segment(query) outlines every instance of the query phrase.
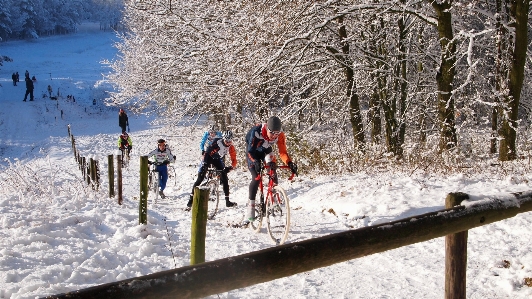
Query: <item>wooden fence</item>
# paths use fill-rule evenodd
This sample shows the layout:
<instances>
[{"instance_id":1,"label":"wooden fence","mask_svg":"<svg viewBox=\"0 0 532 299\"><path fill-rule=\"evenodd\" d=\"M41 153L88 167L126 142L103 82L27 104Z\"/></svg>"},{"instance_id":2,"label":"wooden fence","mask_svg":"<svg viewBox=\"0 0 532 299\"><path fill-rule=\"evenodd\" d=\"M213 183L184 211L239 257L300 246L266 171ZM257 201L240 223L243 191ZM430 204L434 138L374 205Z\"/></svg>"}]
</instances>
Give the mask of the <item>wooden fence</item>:
<instances>
[{"instance_id":1,"label":"wooden fence","mask_svg":"<svg viewBox=\"0 0 532 299\"><path fill-rule=\"evenodd\" d=\"M469 206L456 206L442 210L395 221L329 235L321 237L274 247L241 255L152 274L62 294L45 297L48 298L199 298L257 284L350 260L445 236L454 237L457 233L466 232L470 229L513 217L519 213L532 211L532 192L516 193L512 199L496 199L485 201ZM454 285L446 281L445 299L466 298L459 292L466 291L459 285ZM465 198L465 193L449 194L447 203ZM464 260L462 256L449 256L453 251L446 250L446 260ZM451 273L461 271L456 269L445 269L455 278L461 276ZM463 250L457 250L453 254L465 254ZM463 280L456 283L465 285L465 274Z\"/></svg>"},{"instance_id":2,"label":"wooden fence","mask_svg":"<svg viewBox=\"0 0 532 299\"><path fill-rule=\"evenodd\" d=\"M78 164L83 176L84 180L89 185L91 185L92 189L98 191L100 184L100 172L99 161L91 158L87 161L86 157L81 156L80 153L76 147L75 136L72 134L70 125L68 125L68 131L69 137L71 141L71 144L75 159Z\"/></svg>"}]
</instances>

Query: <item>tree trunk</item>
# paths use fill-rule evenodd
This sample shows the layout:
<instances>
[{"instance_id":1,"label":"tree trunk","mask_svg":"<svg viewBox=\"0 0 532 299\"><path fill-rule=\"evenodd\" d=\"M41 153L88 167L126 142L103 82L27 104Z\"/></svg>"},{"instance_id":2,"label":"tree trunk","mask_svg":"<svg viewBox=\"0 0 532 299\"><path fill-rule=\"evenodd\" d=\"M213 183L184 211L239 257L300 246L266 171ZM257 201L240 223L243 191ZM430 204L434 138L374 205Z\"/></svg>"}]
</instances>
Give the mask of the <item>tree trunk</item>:
<instances>
[{"instance_id":1,"label":"tree trunk","mask_svg":"<svg viewBox=\"0 0 532 299\"><path fill-rule=\"evenodd\" d=\"M343 65L347 83L347 96L349 100L349 107L350 121L353 132L354 138L355 149L364 150L365 148L365 139L361 112L360 110L359 97L356 91L356 84L354 76L354 71L352 67L352 64L348 58L350 53L347 32L344 24L343 23L343 17L338 18L339 28L339 36L342 41L342 52L343 56L342 60L344 61Z\"/></svg>"},{"instance_id":2,"label":"tree trunk","mask_svg":"<svg viewBox=\"0 0 532 299\"><path fill-rule=\"evenodd\" d=\"M407 88L407 67L406 48L407 32L405 22L404 15L400 15L398 23L399 33L399 73L397 78L400 78L399 87L399 113L396 117L398 120L398 126L396 151L394 153L396 156L396 158L402 158L403 154L403 150L402 146L404 143L406 131L406 124L404 120L406 112ZM406 1L402 0L401 2L403 3Z\"/></svg>"},{"instance_id":3,"label":"tree trunk","mask_svg":"<svg viewBox=\"0 0 532 299\"><path fill-rule=\"evenodd\" d=\"M450 10L453 0L449 0L440 4L434 2L430 2L435 10L438 22L437 28L439 36L441 49L441 60L439 69L436 76L438 88L438 117L440 124L440 136L439 147L440 151L450 150L457 146L457 138L455 125L454 106L454 100L452 96L453 84L455 74L456 52L456 45L453 39L452 16Z\"/></svg>"},{"instance_id":4,"label":"tree trunk","mask_svg":"<svg viewBox=\"0 0 532 299\"><path fill-rule=\"evenodd\" d=\"M377 91L375 87L370 97L370 109L368 114L368 118L371 123L371 139L374 144L378 144L380 141L382 133L381 127L382 123L380 112L379 96Z\"/></svg>"},{"instance_id":5,"label":"tree trunk","mask_svg":"<svg viewBox=\"0 0 532 299\"><path fill-rule=\"evenodd\" d=\"M508 81L509 94L505 99L504 111L502 117L502 124L500 134L501 138L499 152L499 160L504 161L515 160L517 157L516 146L518 110L524 77L524 68L526 60L526 55L528 42L527 29L529 6L529 0L514 0L510 9L511 19L515 20L515 34L514 47L512 55L512 61Z\"/></svg>"}]
</instances>

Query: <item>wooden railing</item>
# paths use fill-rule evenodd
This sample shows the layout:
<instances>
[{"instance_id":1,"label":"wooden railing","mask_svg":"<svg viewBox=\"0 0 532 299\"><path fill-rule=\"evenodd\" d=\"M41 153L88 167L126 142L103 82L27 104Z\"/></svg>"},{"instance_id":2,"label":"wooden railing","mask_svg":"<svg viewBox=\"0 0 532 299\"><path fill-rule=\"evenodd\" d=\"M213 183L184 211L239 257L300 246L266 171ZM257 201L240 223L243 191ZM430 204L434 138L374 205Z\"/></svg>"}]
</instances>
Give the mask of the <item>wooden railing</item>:
<instances>
[{"instance_id":1,"label":"wooden railing","mask_svg":"<svg viewBox=\"0 0 532 299\"><path fill-rule=\"evenodd\" d=\"M350 260L445 236L452 236L470 229L513 217L519 213L532 211L532 192L514 194L510 199L492 199L465 206L463 205L395 221L274 247L241 255L152 274L44 298L199 298L257 284ZM446 277L446 290L445 295L447 299L465 298L465 274L462 282L455 279L462 276L460 266L445 270L451 275ZM448 196L447 202L464 199L466 195L462 193L453 193ZM465 255L463 250L448 250L447 254ZM447 260L463 260L463 256L446 256Z\"/></svg>"}]
</instances>

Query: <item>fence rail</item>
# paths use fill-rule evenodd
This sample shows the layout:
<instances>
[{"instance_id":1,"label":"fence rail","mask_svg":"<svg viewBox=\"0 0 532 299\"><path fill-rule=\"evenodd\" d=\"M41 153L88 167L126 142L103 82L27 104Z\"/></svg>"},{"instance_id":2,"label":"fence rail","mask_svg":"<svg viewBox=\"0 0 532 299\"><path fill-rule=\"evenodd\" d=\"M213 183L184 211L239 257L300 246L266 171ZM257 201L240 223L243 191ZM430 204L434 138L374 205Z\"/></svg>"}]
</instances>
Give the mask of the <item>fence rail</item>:
<instances>
[{"instance_id":1,"label":"fence rail","mask_svg":"<svg viewBox=\"0 0 532 299\"><path fill-rule=\"evenodd\" d=\"M257 284L323 267L416 243L461 232L515 216L519 213L532 211L532 192L513 194L513 197L506 199L495 199L468 206L459 206L378 225L361 228L303 241L291 243L241 255L166 271L53 296L47 298L199 298Z\"/></svg>"}]
</instances>

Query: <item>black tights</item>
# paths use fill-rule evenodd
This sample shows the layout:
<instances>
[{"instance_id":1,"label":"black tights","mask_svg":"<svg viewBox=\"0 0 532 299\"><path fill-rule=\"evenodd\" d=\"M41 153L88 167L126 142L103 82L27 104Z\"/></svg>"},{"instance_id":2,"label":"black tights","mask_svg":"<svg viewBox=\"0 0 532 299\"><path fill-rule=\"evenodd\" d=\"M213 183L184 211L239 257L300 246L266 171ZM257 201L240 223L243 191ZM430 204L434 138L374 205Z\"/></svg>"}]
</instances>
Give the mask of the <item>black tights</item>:
<instances>
[{"instance_id":1,"label":"black tights","mask_svg":"<svg viewBox=\"0 0 532 299\"><path fill-rule=\"evenodd\" d=\"M208 156L204 159L204 163L198 174L197 180L196 181L193 186L191 194L192 196L194 193L194 189L202 183L205 178L207 170L209 164L211 164L218 170L223 170L224 168L224 164L222 160L220 159L213 159ZM220 180L222 184L224 193L227 200L229 197L229 193L228 178L227 173L226 173L222 171L220 174Z\"/></svg>"}]
</instances>

